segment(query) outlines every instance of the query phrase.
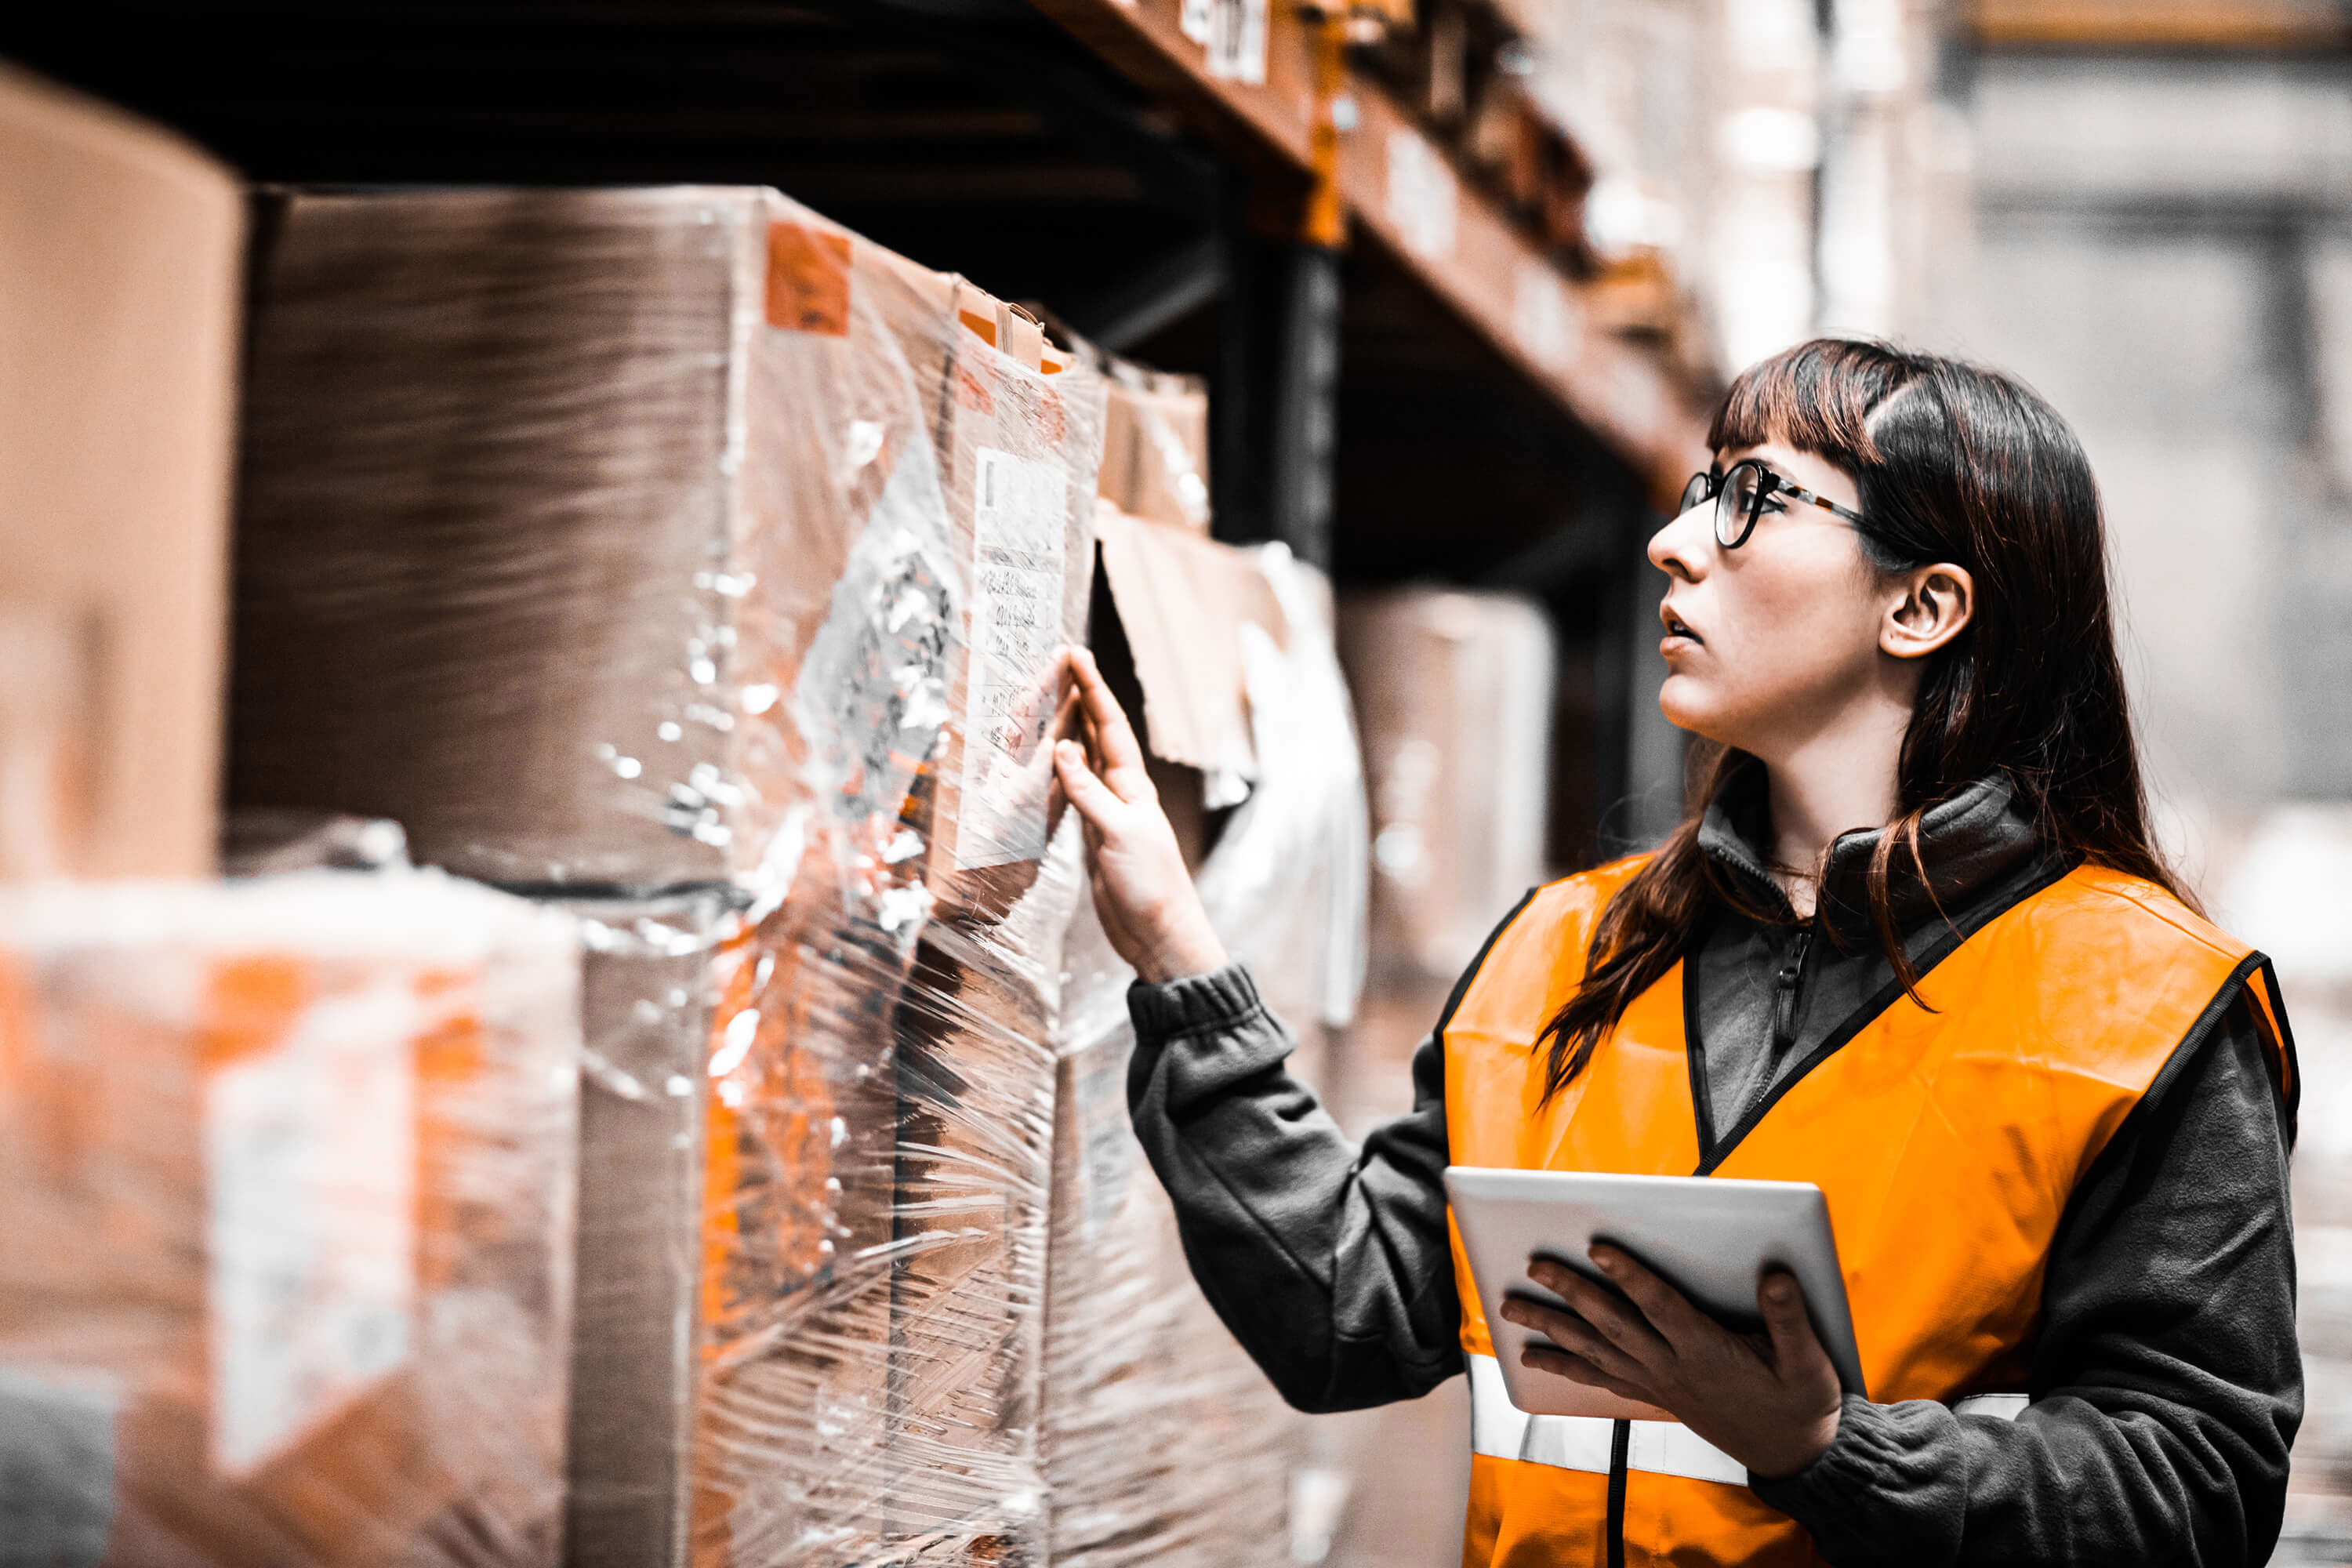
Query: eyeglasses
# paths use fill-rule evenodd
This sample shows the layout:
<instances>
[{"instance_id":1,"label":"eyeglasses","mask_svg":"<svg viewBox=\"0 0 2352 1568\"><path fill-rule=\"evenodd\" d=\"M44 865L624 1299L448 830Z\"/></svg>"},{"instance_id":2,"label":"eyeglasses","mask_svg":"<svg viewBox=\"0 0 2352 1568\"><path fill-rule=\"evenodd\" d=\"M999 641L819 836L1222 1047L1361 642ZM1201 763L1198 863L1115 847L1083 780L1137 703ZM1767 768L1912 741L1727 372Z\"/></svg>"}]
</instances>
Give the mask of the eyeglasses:
<instances>
[{"instance_id":1,"label":"eyeglasses","mask_svg":"<svg viewBox=\"0 0 2352 1568\"><path fill-rule=\"evenodd\" d=\"M1710 470L1695 474L1684 489L1677 516L1714 499L1714 532L1718 544L1727 551L1744 545L1756 526L1768 498L1784 497L1816 506L1856 525L1866 521L1861 514L1789 482L1756 458L1746 458L1735 463L1719 478Z\"/></svg>"}]
</instances>

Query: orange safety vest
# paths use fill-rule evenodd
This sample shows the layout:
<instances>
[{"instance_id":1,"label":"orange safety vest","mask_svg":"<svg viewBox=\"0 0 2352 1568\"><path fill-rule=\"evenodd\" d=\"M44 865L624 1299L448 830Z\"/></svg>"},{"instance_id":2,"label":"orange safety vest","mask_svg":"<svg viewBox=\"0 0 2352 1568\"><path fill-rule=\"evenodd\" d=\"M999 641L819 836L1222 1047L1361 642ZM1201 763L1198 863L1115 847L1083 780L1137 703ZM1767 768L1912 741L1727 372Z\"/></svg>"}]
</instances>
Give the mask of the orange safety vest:
<instances>
[{"instance_id":1,"label":"orange safety vest","mask_svg":"<svg viewBox=\"0 0 2352 1568\"><path fill-rule=\"evenodd\" d=\"M1581 979L1592 923L1642 861L1622 861L1535 891L1494 936L1442 1026L1451 1160L1464 1165L1811 1181L1826 1193L1870 1396L1881 1403L1927 1398L1996 1415L2022 1409L2047 1251L2073 1190L2126 1116L2192 1036L2240 994L2251 995L2292 1106L2294 1054L2267 963L2151 883L2105 868L2080 867L1995 914L1934 963L1918 986L1930 1012L1891 987L1777 1084L1757 1109L1703 1152L1695 1102L1703 1069L1689 1049L1681 963L1635 1001L1577 1079L1547 1105L1536 1035ZM1820 1563L1807 1532L1749 1492L1743 1468L1678 1424L1526 1415L1509 1405L1458 1231L1453 1245L1474 1398L1473 1477L1463 1556L1465 1568L1540 1568Z\"/></svg>"}]
</instances>

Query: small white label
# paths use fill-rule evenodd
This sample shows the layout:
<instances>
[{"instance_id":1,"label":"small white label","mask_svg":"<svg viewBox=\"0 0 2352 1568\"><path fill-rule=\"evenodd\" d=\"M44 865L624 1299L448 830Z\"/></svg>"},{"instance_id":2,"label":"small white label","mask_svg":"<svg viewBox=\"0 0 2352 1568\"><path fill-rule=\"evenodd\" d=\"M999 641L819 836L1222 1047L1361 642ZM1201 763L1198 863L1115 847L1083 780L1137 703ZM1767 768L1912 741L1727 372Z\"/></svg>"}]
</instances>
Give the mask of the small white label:
<instances>
[{"instance_id":1,"label":"small white label","mask_svg":"<svg viewBox=\"0 0 2352 1568\"><path fill-rule=\"evenodd\" d=\"M1402 129L1392 131L1388 138L1387 190L1388 216L1407 248L1426 260L1450 259L1456 244L1458 181L1443 156L1416 132Z\"/></svg>"},{"instance_id":2,"label":"small white label","mask_svg":"<svg viewBox=\"0 0 2352 1568\"><path fill-rule=\"evenodd\" d=\"M1522 350L1539 365L1555 372L1573 362L1582 326L1580 308L1553 268L1538 261L1521 260L1515 274L1513 332Z\"/></svg>"},{"instance_id":3,"label":"small white label","mask_svg":"<svg viewBox=\"0 0 2352 1568\"><path fill-rule=\"evenodd\" d=\"M1266 72L1268 26L1268 0L1211 0L1206 64L1208 74L1213 79L1236 80L1252 86L1264 83Z\"/></svg>"},{"instance_id":4,"label":"small white label","mask_svg":"<svg viewBox=\"0 0 2352 1568\"><path fill-rule=\"evenodd\" d=\"M1196 43L1205 45L1211 40L1213 26L1213 14L1218 0L1181 0L1180 14L1180 28L1185 37Z\"/></svg>"},{"instance_id":5,"label":"small white label","mask_svg":"<svg viewBox=\"0 0 2352 1568\"><path fill-rule=\"evenodd\" d=\"M1034 858L1045 851L1051 753L1047 742L1055 710L1062 642L1065 534L1068 521L1069 482L1060 467L983 447L976 454L971 649L957 865L963 869Z\"/></svg>"},{"instance_id":6,"label":"small white label","mask_svg":"<svg viewBox=\"0 0 2352 1568\"><path fill-rule=\"evenodd\" d=\"M404 984L315 1005L280 1041L212 1071L204 1089L204 1136L208 1193L208 1325L213 1376L212 1454L215 1468L234 1479L252 1473L400 1365L409 1356L415 1301L416 1099L412 1054L416 1006Z\"/></svg>"}]
</instances>

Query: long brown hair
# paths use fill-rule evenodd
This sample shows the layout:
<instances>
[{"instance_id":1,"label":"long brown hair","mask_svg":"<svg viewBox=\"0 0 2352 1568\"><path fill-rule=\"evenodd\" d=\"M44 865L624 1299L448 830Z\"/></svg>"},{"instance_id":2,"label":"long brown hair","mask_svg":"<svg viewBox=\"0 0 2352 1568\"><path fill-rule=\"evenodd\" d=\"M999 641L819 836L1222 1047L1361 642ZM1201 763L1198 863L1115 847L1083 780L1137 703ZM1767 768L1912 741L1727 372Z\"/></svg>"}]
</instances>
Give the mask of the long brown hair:
<instances>
[{"instance_id":1,"label":"long brown hair","mask_svg":"<svg viewBox=\"0 0 2352 1568\"><path fill-rule=\"evenodd\" d=\"M1891 966L1915 1001L1917 977L1894 924L1893 886L1898 873L1927 879L1918 842L1925 814L1990 773L2005 773L2053 853L2148 879L2194 904L2155 847L2114 633L2101 504L2088 460L2074 433L2043 400L2014 378L1958 361L1864 342L1822 338L1788 350L1741 373L1727 391L1708 431L1717 454L1776 439L1836 465L1858 482L1864 552L1887 574L1948 561L1972 574L1976 602L1972 624L1927 658L1898 762L1899 816L1879 837L1865 878L1869 915ZM1732 773L1755 759L1722 748L1694 772L1694 795L1685 819L1610 901L1593 930L1583 983L1546 1026L1548 1097L1571 1081L1630 1005L1681 958L1712 896L1766 917L1717 872L1697 844L1703 807Z\"/></svg>"}]
</instances>

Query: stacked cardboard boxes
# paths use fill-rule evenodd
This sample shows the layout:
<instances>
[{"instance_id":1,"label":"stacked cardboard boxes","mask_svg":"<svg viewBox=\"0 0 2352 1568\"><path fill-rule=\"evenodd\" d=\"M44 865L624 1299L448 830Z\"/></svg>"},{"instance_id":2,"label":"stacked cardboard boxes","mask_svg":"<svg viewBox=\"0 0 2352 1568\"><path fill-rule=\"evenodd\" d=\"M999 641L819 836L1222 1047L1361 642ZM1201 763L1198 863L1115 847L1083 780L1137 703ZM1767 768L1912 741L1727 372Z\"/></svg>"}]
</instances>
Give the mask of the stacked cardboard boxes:
<instances>
[{"instance_id":1,"label":"stacked cardboard boxes","mask_svg":"<svg viewBox=\"0 0 2352 1568\"><path fill-rule=\"evenodd\" d=\"M1053 352L1033 323L963 282L915 267L768 191L692 189L278 197L261 268L245 475L231 793L242 804L348 810L402 820L422 858L564 901L591 921L582 1346L572 1429L571 1547L574 1561L790 1563L1000 1553L1038 1530L1034 1404L1052 1077L1045 1031L1070 889L1040 885L1063 646L1083 636L1102 395L1099 378Z\"/></svg>"},{"instance_id":2,"label":"stacked cardboard boxes","mask_svg":"<svg viewBox=\"0 0 2352 1568\"><path fill-rule=\"evenodd\" d=\"M316 874L236 883L54 884L0 895L0 1508L12 1559L41 1563L553 1564L561 1520L574 1137L577 951L570 922L520 900L438 876Z\"/></svg>"}]
</instances>

